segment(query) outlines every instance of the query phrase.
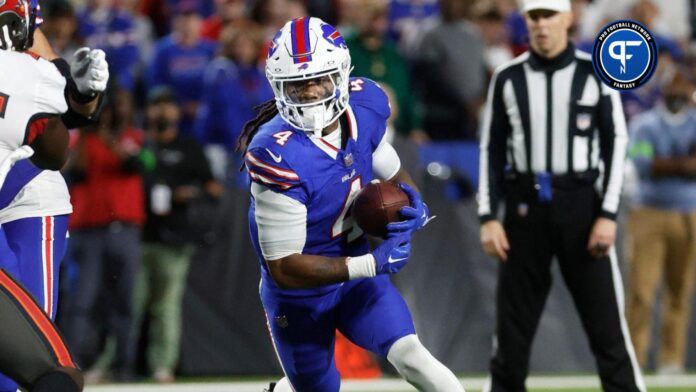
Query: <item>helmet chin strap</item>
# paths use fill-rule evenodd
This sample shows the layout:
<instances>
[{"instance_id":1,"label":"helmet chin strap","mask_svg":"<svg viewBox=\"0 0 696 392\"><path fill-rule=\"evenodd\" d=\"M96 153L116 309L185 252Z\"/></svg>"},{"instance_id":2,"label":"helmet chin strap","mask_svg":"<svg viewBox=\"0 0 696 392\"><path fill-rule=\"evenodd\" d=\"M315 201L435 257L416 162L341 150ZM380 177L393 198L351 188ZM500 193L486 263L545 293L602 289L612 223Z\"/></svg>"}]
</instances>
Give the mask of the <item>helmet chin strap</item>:
<instances>
[{"instance_id":1,"label":"helmet chin strap","mask_svg":"<svg viewBox=\"0 0 696 392\"><path fill-rule=\"evenodd\" d=\"M302 115L303 119L303 123L312 126L310 131L314 136L318 138L322 137L322 130L329 124L325 124L326 117L331 118L328 112L327 114L328 109L323 104L304 108Z\"/></svg>"}]
</instances>

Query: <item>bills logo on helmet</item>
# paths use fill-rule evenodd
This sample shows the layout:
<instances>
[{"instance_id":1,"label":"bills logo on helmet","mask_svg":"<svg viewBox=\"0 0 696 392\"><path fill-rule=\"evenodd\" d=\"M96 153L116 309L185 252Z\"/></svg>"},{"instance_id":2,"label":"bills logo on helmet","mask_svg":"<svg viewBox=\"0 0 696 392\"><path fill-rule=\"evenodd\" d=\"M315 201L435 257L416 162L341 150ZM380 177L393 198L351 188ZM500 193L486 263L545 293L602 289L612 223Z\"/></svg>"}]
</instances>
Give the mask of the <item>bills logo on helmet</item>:
<instances>
[{"instance_id":1,"label":"bills logo on helmet","mask_svg":"<svg viewBox=\"0 0 696 392\"><path fill-rule=\"evenodd\" d=\"M322 24L321 28L323 32L323 38L335 46L339 48L347 49L347 46L345 40L339 32L330 25L326 24Z\"/></svg>"},{"instance_id":2,"label":"bills logo on helmet","mask_svg":"<svg viewBox=\"0 0 696 392\"><path fill-rule=\"evenodd\" d=\"M279 46L278 42L281 36L283 30L279 30L275 35L272 40L268 50L268 58L272 57L275 53L277 50Z\"/></svg>"}]
</instances>

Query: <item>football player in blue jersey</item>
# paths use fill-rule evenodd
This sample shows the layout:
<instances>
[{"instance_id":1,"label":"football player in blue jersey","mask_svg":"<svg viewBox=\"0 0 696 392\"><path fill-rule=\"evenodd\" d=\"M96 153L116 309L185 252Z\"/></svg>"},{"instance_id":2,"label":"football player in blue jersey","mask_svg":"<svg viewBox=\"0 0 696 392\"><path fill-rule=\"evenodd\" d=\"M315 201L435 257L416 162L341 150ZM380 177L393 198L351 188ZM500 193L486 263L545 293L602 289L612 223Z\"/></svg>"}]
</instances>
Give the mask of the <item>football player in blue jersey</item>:
<instances>
[{"instance_id":1,"label":"football player in blue jersey","mask_svg":"<svg viewBox=\"0 0 696 392\"><path fill-rule=\"evenodd\" d=\"M351 63L349 51L341 35L331 26L316 18L298 18L287 23L275 36L267 58L266 73L276 98L262 105L256 118L246 124L237 147L243 151L250 180L251 202L249 216L251 237L261 265L262 277L260 293L273 343L286 377L275 387L274 392L337 392L340 386L340 377L334 362L335 329L339 330L353 342L388 360L407 381L422 391L458 392L464 390L453 373L431 355L418 339L407 304L390 281L389 275L397 272L408 262L411 234L426 225L429 213L394 149L385 139L386 120L391 115L387 97L377 84L365 78L349 78ZM350 217L349 210L353 197L366 184L375 179L398 183L410 197L411 206L401 209L404 221L390 224L386 240L371 251L366 238Z\"/></svg>"}]
</instances>

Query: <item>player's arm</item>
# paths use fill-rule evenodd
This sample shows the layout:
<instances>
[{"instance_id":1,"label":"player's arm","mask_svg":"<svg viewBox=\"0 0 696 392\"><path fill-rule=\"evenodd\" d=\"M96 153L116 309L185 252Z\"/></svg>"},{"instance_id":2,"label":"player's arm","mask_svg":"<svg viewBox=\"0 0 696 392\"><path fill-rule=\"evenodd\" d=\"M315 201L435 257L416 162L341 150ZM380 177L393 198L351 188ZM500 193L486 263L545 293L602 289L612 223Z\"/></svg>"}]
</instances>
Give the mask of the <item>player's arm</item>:
<instances>
[{"instance_id":1,"label":"player's arm","mask_svg":"<svg viewBox=\"0 0 696 392\"><path fill-rule=\"evenodd\" d=\"M82 86L75 86L78 90L69 91L68 100L70 107L75 113L88 118L97 111L99 103L99 93L104 90L95 91L89 91L88 82L84 82ZM33 36L33 43L29 51L42 57L50 61L54 62L61 72L67 78L73 79L70 67L65 60L61 60L58 54L54 51L46 37L43 33L40 28L35 28ZM101 73L101 75L97 75L100 79L104 79L104 89L108 78L108 68L103 76L103 70L93 71L96 73ZM82 55L85 55L83 48L75 54L77 58L82 50ZM93 70L101 65L96 63L92 65ZM84 96L80 96L82 90L87 92ZM68 86L72 86L69 80Z\"/></svg>"},{"instance_id":2,"label":"player's arm","mask_svg":"<svg viewBox=\"0 0 696 392\"><path fill-rule=\"evenodd\" d=\"M68 155L69 133L67 128L59 116L53 116L40 121L38 126L44 129L28 144L34 151L34 155L30 158L31 162L40 169L53 170L60 170L67 161Z\"/></svg>"},{"instance_id":3,"label":"player's arm","mask_svg":"<svg viewBox=\"0 0 696 392\"><path fill-rule=\"evenodd\" d=\"M382 243L370 253L356 257L329 257L296 253L276 260L267 261L270 273L277 285L284 289L297 289L318 287L343 282L354 279L375 277L379 274L392 274L398 272L407 262L410 252L410 237L406 235L399 235L388 239Z\"/></svg>"},{"instance_id":4,"label":"player's arm","mask_svg":"<svg viewBox=\"0 0 696 392\"><path fill-rule=\"evenodd\" d=\"M384 242L370 253L356 257L329 257L302 253L306 244L307 227L307 209L303 203L279 191L255 182L250 186L255 203L255 216L260 247L272 278L281 289L289 289L312 288L359 278L373 277L379 274L396 272L406 263L410 249L409 236L394 237Z\"/></svg>"},{"instance_id":5,"label":"player's arm","mask_svg":"<svg viewBox=\"0 0 696 392\"><path fill-rule=\"evenodd\" d=\"M347 257L329 257L296 253L277 260L267 260L269 271L274 280L279 287L285 289L295 289L316 287L343 282L349 280L349 273L347 263Z\"/></svg>"}]
</instances>

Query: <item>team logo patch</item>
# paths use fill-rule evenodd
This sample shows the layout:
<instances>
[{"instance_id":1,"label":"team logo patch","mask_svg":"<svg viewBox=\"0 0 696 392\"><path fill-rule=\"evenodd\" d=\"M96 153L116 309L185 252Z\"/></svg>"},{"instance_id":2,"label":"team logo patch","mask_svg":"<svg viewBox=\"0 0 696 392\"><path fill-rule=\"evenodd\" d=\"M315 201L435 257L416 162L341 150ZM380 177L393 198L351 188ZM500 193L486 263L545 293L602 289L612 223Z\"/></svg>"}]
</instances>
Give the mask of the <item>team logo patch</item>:
<instances>
[{"instance_id":1,"label":"team logo patch","mask_svg":"<svg viewBox=\"0 0 696 392\"><path fill-rule=\"evenodd\" d=\"M354 160L352 154L353 153L350 153L344 156L344 165L347 167L352 166L354 162Z\"/></svg>"},{"instance_id":2,"label":"team logo patch","mask_svg":"<svg viewBox=\"0 0 696 392\"><path fill-rule=\"evenodd\" d=\"M639 87L647 82L653 74L656 68L658 51L654 36L640 23L630 20L618 20L607 25L598 33L594 46L592 60L595 72L602 81L610 87L617 90L629 90Z\"/></svg>"}]
</instances>

